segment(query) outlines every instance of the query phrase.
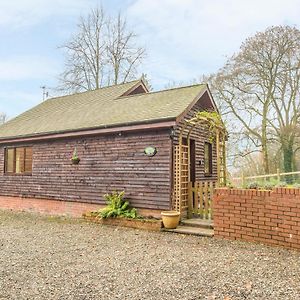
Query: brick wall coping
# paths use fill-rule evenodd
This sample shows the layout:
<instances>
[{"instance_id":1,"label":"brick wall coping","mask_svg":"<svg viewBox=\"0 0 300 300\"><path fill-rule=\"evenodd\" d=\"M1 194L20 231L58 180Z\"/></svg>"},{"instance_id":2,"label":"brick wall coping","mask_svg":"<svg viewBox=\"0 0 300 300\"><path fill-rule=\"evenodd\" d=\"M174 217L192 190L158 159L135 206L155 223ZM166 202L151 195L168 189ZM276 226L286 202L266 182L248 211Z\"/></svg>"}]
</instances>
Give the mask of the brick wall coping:
<instances>
[{"instance_id":1,"label":"brick wall coping","mask_svg":"<svg viewBox=\"0 0 300 300\"><path fill-rule=\"evenodd\" d=\"M264 196L279 195L277 194L284 195L300 195L300 188L296 188L278 187L273 188L273 190L248 189L236 188L230 188L224 187L226 188L216 188L215 193L218 195L245 195L260 196Z\"/></svg>"}]
</instances>

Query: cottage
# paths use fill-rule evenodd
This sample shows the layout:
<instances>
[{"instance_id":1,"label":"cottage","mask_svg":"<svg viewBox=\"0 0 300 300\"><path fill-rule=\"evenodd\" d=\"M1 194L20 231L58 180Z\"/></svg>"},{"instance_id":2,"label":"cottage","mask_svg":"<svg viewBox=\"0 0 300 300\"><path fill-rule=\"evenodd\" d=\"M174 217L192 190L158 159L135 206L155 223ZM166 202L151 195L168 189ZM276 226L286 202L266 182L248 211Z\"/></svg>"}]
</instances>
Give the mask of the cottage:
<instances>
[{"instance_id":1,"label":"cottage","mask_svg":"<svg viewBox=\"0 0 300 300\"><path fill-rule=\"evenodd\" d=\"M217 162L222 157L218 148L221 137L213 141L209 138L209 127L203 123L187 122L198 111L216 111L217 109L207 85L203 84L170 89L157 92L149 92L143 80L130 82L72 95L49 99L6 123L0 127L0 208L6 208L78 215L88 210L95 209L104 205L103 195L108 192L124 190L132 206L138 208L141 213L147 215L158 215L161 210L178 209L183 212L187 212L188 182L206 181L217 182L217 174L221 172ZM71 161L74 153L80 159Z\"/></svg>"}]
</instances>

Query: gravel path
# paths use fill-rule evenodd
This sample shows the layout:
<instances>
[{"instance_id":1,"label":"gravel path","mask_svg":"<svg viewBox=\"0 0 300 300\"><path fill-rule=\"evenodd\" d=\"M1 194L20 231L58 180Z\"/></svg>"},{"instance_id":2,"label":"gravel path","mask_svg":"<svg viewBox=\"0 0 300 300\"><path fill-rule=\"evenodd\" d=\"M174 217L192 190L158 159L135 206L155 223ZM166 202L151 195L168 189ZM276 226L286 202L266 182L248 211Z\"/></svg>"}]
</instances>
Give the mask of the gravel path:
<instances>
[{"instance_id":1,"label":"gravel path","mask_svg":"<svg viewBox=\"0 0 300 300\"><path fill-rule=\"evenodd\" d=\"M76 220L44 217L22 213L0 212L0 299L134 299L260 299L300 299L300 253L281 249L246 243L225 241L166 233L159 233L103 226Z\"/></svg>"}]
</instances>

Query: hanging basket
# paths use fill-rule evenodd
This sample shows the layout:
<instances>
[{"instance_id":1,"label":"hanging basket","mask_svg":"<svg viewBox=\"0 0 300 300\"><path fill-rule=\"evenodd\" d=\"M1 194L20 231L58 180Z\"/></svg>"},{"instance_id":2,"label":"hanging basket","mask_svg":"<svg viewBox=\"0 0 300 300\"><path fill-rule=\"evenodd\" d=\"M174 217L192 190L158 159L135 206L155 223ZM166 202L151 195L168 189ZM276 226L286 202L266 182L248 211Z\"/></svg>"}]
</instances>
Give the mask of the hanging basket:
<instances>
[{"instance_id":1,"label":"hanging basket","mask_svg":"<svg viewBox=\"0 0 300 300\"><path fill-rule=\"evenodd\" d=\"M80 161L80 158L72 158L71 161L73 165L78 165Z\"/></svg>"}]
</instances>

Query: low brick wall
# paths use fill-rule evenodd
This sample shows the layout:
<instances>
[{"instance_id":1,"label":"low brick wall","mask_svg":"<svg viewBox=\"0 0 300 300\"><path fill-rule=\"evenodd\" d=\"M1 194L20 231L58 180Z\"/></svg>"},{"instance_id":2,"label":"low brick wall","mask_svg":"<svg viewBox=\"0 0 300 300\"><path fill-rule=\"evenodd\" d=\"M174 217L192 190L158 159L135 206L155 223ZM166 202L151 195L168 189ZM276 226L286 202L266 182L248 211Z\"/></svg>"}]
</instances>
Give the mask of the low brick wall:
<instances>
[{"instance_id":1,"label":"low brick wall","mask_svg":"<svg viewBox=\"0 0 300 300\"><path fill-rule=\"evenodd\" d=\"M213 201L214 217L214 236L219 238L243 240L257 242L289 248L300 249L300 189L288 188L275 188L271 191L259 190L233 189L220 188L216 190Z\"/></svg>"},{"instance_id":2,"label":"low brick wall","mask_svg":"<svg viewBox=\"0 0 300 300\"><path fill-rule=\"evenodd\" d=\"M31 198L11 197L0 196L0 209L5 209L15 211L23 211L39 213L48 215L52 215L76 217L81 217L83 213L98 209L103 208L103 206L96 204L85 203L65 201L56 200Z\"/></svg>"},{"instance_id":3,"label":"low brick wall","mask_svg":"<svg viewBox=\"0 0 300 300\"><path fill-rule=\"evenodd\" d=\"M32 212L49 215L65 216L76 217L81 217L85 213L93 211L98 210L104 207L103 205L90 203L77 202L58 200L46 199L30 198L14 197L0 196L0 209L6 210L19 211L23 211ZM137 209L140 215L147 216L160 217L160 210Z\"/></svg>"},{"instance_id":4,"label":"low brick wall","mask_svg":"<svg viewBox=\"0 0 300 300\"><path fill-rule=\"evenodd\" d=\"M102 219L87 215L84 215L84 218L89 221L95 223L106 225L116 226L127 227L131 228L147 230L156 231L160 231L162 227L162 221L160 220L137 219L118 218L114 218Z\"/></svg>"}]
</instances>

